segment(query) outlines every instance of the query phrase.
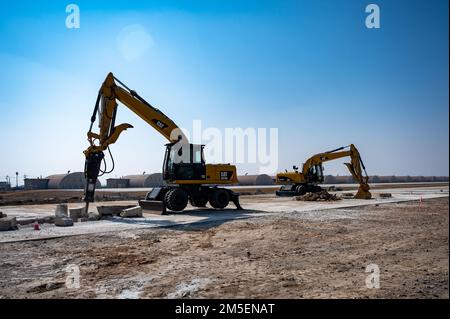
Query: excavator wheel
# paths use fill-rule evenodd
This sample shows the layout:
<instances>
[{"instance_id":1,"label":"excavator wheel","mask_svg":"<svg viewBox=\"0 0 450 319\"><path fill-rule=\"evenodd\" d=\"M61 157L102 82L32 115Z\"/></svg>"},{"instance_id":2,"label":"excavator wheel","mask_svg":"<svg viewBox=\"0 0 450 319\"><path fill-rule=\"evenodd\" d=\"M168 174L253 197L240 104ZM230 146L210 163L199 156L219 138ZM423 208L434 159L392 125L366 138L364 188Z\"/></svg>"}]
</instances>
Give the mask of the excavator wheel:
<instances>
[{"instance_id":1,"label":"excavator wheel","mask_svg":"<svg viewBox=\"0 0 450 319\"><path fill-rule=\"evenodd\" d=\"M202 197L191 197L189 201L192 206L197 207L205 207L208 201L208 198Z\"/></svg>"},{"instance_id":2,"label":"excavator wheel","mask_svg":"<svg viewBox=\"0 0 450 319\"><path fill-rule=\"evenodd\" d=\"M218 188L214 190L213 190L211 194L210 195L209 202L213 208L222 209L226 207L229 204L230 196L228 192L224 189Z\"/></svg>"},{"instance_id":3,"label":"excavator wheel","mask_svg":"<svg viewBox=\"0 0 450 319\"><path fill-rule=\"evenodd\" d=\"M171 189L166 193L165 198L165 200L164 198L167 208L173 211L181 211L187 206L188 200L188 194L182 188L176 187Z\"/></svg>"},{"instance_id":4,"label":"excavator wheel","mask_svg":"<svg viewBox=\"0 0 450 319\"><path fill-rule=\"evenodd\" d=\"M297 195L301 195L299 196L306 194L307 190L307 187L303 185L300 185L296 186L295 190Z\"/></svg>"},{"instance_id":5,"label":"excavator wheel","mask_svg":"<svg viewBox=\"0 0 450 319\"><path fill-rule=\"evenodd\" d=\"M298 195L297 192L297 187L299 186L291 185L282 185L278 191L276 191L276 196L283 197L289 197Z\"/></svg>"}]
</instances>

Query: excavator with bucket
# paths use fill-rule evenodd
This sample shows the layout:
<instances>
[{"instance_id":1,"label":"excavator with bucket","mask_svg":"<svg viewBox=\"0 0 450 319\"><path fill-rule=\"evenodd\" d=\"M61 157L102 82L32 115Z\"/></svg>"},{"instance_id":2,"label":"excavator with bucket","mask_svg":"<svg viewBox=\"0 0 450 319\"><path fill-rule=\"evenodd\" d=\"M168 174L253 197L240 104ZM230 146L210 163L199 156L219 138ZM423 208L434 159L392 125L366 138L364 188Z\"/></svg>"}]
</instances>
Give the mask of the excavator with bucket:
<instances>
[{"instance_id":1,"label":"excavator with bucket","mask_svg":"<svg viewBox=\"0 0 450 319\"><path fill-rule=\"evenodd\" d=\"M354 180L360 184L357 192L354 198L361 199L371 199L370 188L368 182L369 178L359 152L353 144L351 145L338 148L327 152L316 154L311 157L303 164L301 173L296 166L293 166L294 171L278 173L276 177L276 184L284 185L276 193L277 196L292 196L303 195L309 192L319 192L323 189L317 184L323 183L324 179L323 170L323 163L345 157L350 157L350 163L344 163L349 170Z\"/></svg>"},{"instance_id":2,"label":"excavator with bucket","mask_svg":"<svg viewBox=\"0 0 450 319\"><path fill-rule=\"evenodd\" d=\"M90 146L84 151L85 159L85 172L86 182L84 197L87 212L90 202L94 202L95 188L98 177L104 174L112 172L114 168L114 161L109 146L115 143L122 132L134 126L126 123L115 126L117 111L119 101L127 107L168 140L162 170L164 185L152 189L140 203L145 209L145 205L157 210L165 211L166 207L173 211L181 211L187 206L188 200L194 207L204 207L208 202L214 208L222 209L228 206L230 199L238 209L242 209L239 203L239 194L225 188L218 187L219 185L237 184L236 166L228 164L206 164L204 157L204 145L189 143L186 137L181 130L169 117L146 101L138 94L109 73L99 91L92 116L89 130L87 135ZM113 168L107 172L105 157L106 149L111 157ZM99 133L92 132L93 125L96 121L97 113L99 117Z\"/></svg>"}]
</instances>

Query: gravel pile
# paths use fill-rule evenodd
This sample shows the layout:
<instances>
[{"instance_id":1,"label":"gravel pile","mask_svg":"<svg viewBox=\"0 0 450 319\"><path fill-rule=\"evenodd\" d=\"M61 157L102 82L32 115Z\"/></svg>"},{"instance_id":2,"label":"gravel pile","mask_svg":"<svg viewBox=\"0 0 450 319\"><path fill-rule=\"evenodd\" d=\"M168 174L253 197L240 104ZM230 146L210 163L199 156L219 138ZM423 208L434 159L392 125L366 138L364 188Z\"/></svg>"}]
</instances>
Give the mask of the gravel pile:
<instances>
[{"instance_id":1,"label":"gravel pile","mask_svg":"<svg viewBox=\"0 0 450 319\"><path fill-rule=\"evenodd\" d=\"M340 200L340 198L333 194L328 193L328 191L324 190L322 190L322 191L314 193L309 192L303 195L294 197L294 200L301 201L335 201Z\"/></svg>"}]
</instances>

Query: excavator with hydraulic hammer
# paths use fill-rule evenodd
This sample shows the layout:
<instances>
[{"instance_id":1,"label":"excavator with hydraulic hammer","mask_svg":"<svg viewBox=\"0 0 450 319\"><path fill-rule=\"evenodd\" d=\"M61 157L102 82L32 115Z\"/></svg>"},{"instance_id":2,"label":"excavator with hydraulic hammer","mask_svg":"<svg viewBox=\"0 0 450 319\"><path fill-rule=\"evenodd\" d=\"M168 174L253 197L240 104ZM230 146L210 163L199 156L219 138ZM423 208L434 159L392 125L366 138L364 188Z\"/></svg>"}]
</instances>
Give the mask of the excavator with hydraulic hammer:
<instances>
[{"instance_id":1,"label":"excavator with hydraulic hammer","mask_svg":"<svg viewBox=\"0 0 450 319\"><path fill-rule=\"evenodd\" d=\"M324 182L323 167L322 163L345 157L350 157L350 163L344 163L349 170L354 180L360 184L357 192L354 198L361 199L371 199L370 187L368 183L369 179L363 162L359 152L352 143L348 146L342 147L327 152L316 154L311 157L303 164L302 170L300 173L297 166L293 166L294 171L288 172L278 173L276 177L276 183L282 185L279 191L275 192L277 196L290 196L303 195L308 192L319 192L323 189L318 185Z\"/></svg>"},{"instance_id":2,"label":"excavator with hydraulic hammer","mask_svg":"<svg viewBox=\"0 0 450 319\"><path fill-rule=\"evenodd\" d=\"M114 168L114 161L109 146L115 143L123 131L133 127L126 123L115 126L117 111L119 102L127 107L168 140L162 170L164 185L152 189L146 196L143 202L160 204L161 210L167 208L173 211L181 211L187 206L188 200L194 207L204 207L208 202L214 208L221 209L227 207L231 200L238 209L242 209L239 203L239 194L219 185L229 185L237 183L236 166L228 164L206 164L204 157L204 145L189 143L186 136L181 130L169 117L146 101L135 91L130 89L109 72L99 91L92 116L89 130L87 135L90 146L84 151L85 159L85 171L86 183L84 197L87 212L90 203L95 200L95 188L98 177L104 174L112 172ZM105 157L106 149L111 157L113 168L107 172ZM91 131L98 115L99 117L99 133Z\"/></svg>"}]
</instances>

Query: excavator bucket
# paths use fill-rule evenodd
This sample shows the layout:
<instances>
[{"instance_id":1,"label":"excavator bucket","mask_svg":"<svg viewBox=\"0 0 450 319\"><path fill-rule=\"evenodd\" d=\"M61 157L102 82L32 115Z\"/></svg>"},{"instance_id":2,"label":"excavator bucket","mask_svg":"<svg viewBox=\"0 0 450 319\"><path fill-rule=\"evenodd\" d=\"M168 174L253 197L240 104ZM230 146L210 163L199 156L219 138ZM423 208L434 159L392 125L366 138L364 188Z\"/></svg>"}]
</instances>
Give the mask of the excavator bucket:
<instances>
[{"instance_id":1,"label":"excavator bucket","mask_svg":"<svg viewBox=\"0 0 450 319\"><path fill-rule=\"evenodd\" d=\"M354 197L356 199L371 199L372 197L372 196L369 190L369 185L367 184L363 184L361 185L360 185L356 194Z\"/></svg>"}]
</instances>

